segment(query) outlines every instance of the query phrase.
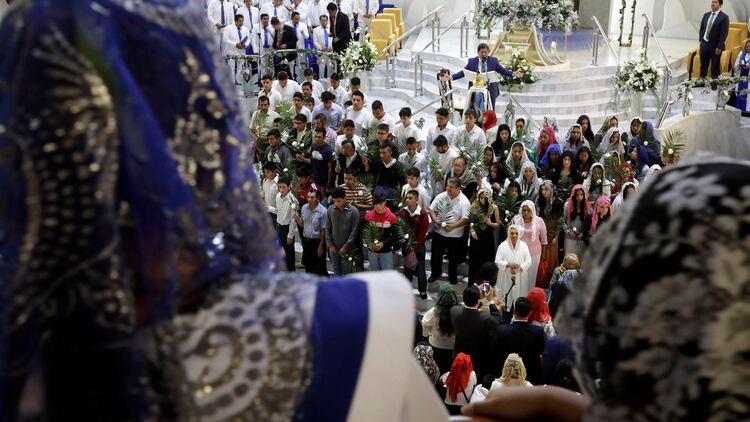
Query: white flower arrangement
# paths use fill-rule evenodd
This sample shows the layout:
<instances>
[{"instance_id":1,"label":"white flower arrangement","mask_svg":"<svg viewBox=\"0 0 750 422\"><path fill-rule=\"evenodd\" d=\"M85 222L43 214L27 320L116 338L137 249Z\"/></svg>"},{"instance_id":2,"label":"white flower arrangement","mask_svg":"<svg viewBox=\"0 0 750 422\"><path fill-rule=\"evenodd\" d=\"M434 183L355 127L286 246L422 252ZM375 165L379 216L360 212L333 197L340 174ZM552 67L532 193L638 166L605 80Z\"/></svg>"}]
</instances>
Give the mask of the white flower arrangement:
<instances>
[{"instance_id":1,"label":"white flower arrangement","mask_svg":"<svg viewBox=\"0 0 750 422\"><path fill-rule=\"evenodd\" d=\"M358 41L350 41L347 48L341 56L341 68L343 73L348 76L352 76L361 71L370 71L376 66L378 55L378 51L376 46L370 42Z\"/></svg>"},{"instance_id":2,"label":"white flower arrangement","mask_svg":"<svg viewBox=\"0 0 750 422\"><path fill-rule=\"evenodd\" d=\"M446 222L442 222L441 224L441 228L443 228L443 229L447 227L447 223Z\"/></svg>"},{"instance_id":3,"label":"white flower arrangement","mask_svg":"<svg viewBox=\"0 0 750 422\"><path fill-rule=\"evenodd\" d=\"M534 67L525 57L524 51L520 48L511 48L511 61L507 69L514 72L519 71L523 72L523 77L503 77L500 82L501 85L511 88L515 85L521 85L534 83L539 81L539 78L534 73Z\"/></svg>"},{"instance_id":4,"label":"white flower arrangement","mask_svg":"<svg viewBox=\"0 0 750 422\"><path fill-rule=\"evenodd\" d=\"M475 14L474 21L477 37L481 31L491 29L498 20L505 19L540 28L569 31L578 26L578 16L572 0L542 1L516 0L482 0L479 6L480 13Z\"/></svg>"},{"instance_id":5,"label":"white flower arrangement","mask_svg":"<svg viewBox=\"0 0 750 422\"><path fill-rule=\"evenodd\" d=\"M617 90L622 93L641 92L641 93L654 90L658 84L662 76L662 69L654 62L648 61L645 50L641 49L635 57L626 60L621 68L613 78L613 82Z\"/></svg>"}]
</instances>

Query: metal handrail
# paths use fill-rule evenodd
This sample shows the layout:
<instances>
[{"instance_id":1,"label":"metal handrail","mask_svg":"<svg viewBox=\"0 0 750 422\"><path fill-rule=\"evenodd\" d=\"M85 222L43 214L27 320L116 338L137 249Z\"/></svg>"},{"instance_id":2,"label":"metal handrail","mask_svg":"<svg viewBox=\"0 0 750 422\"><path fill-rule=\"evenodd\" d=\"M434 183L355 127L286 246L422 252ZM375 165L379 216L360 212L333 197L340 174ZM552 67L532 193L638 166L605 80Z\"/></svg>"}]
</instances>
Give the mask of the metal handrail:
<instances>
[{"instance_id":1,"label":"metal handrail","mask_svg":"<svg viewBox=\"0 0 750 422\"><path fill-rule=\"evenodd\" d=\"M451 29L469 14L473 12L471 9L462 15L457 19L450 24L445 30L441 32L438 36L416 53L412 55L412 62L416 55L418 55L422 53L436 41L439 41L441 37Z\"/></svg>"},{"instance_id":2,"label":"metal handrail","mask_svg":"<svg viewBox=\"0 0 750 422\"><path fill-rule=\"evenodd\" d=\"M392 42L382 49L383 51L387 51L407 37L416 31L421 29L420 25L424 22L430 17L434 15L444 7L441 5L436 8L419 21L409 30L397 38Z\"/></svg>"},{"instance_id":3,"label":"metal handrail","mask_svg":"<svg viewBox=\"0 0 750 422\"><path fill-rule=\"evenodd\" d=\"M442 100L445 97L453 93L454 91L455 90L451 89L438 97L438 98L432 100L415 111L412 112L412 115L416 116L417 115L435 103ZM391 112L395 112L399 110L394 110Z\"/></svg>"},{"instance_id":4,"label":"metal handrail","mask_svg":"<svg viewBox=\"0 0 750 422\"><path fill-rule=\"evenodd\" d=\"M598 35L596 31L601 34L605 42L611 53L617 62L619 68L620 59L619 55L615 51L611 45L611 41L603 29L601 24L596 16L592 16L592 20L595 24L596 28L595 29L593 47L593 60L592 64L597 65L598 61Z\"/></svg>"},{"instance_id":5,"label":"metal handrail","mask_svg":"<svg viewBox=\"0 0 750 422\"><path fill-rule=\"evenodd\" d=\"M660 51L665 62L665 66L670 77L673 75L673 71L669 62L668 56L666 54L657 36L656 35L656 31L653 26L647 14L643 13L642 16L644 17L646 24L644 28L643 47L646 51L648 48L649 29Z\"/></svg>"}]
</instances>

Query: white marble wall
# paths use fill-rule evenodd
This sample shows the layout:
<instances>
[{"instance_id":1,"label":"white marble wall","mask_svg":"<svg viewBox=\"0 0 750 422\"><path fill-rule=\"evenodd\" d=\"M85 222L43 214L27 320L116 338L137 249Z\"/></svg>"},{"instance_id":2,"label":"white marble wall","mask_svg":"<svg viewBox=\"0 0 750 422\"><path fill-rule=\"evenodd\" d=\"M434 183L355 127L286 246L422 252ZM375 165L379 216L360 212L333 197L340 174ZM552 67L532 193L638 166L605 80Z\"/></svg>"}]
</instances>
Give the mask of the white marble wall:
<instances>
[{"instance_id":1,"label":"white marble wall","mask_svg":"<svg viewBox=\"0 0 750 422\"><path fill-rule=\"evenodd\" d=\"M700 151L708 151L739 159L750 159L750 138L744 135L740 125L740 112L734 109L728 109L724 111L702 112L693 112L687 117L677 116L666 120L660 129L655 130L656 137L661 139L667 131L675 129L682 129L686 130L684 142L685 146L683 155L691 154Z\"/></svg>"}]
</instances>

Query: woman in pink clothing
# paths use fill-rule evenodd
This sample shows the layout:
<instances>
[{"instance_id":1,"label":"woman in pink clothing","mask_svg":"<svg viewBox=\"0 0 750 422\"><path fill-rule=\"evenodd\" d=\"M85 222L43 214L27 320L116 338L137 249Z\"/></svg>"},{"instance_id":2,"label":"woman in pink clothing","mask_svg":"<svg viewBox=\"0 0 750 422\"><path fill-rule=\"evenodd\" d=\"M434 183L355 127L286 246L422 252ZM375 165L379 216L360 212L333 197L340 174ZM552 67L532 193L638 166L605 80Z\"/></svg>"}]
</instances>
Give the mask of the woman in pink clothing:
<instances>
[{"instance_id":1,"label":"woman in pink clothing","mask_svg":"<svg viewBox=\"0 0 750 422\"><path fill-rule=\"evenodd\" d=\"M521 286L521 294L525 294L535 287L538 268L542 253L542 248L547 245L547 231L545 221L536 215L536 208L534 202L527 200L521 203L519 214L514 218L513 223L524 228L524 232L521 238L527 245L532 259L531 265L527 272L526 286Z\"/></svg>"}]
</instances>

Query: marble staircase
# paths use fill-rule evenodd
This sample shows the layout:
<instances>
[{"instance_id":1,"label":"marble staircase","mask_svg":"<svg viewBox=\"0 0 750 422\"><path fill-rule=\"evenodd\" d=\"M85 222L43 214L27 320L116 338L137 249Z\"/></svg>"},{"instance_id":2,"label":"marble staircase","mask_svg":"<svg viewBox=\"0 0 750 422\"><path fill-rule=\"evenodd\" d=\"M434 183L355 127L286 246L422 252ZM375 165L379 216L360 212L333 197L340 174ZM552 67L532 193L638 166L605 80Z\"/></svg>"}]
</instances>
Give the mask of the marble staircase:
<instances>
[{"instance_id":1,"label":"marble staircase","mask_svg":"<svg viewBox=\"0 0 750 422\"><path fill-rule=\"evenodd\" d=\"M601 123L606 115L614 113L614 89L610 80L616 70L615 65L591 66L576 69L563 64L542 69L538 67L536 73L541 80L536 83L514 88L511 94L531 115L539 123L546 113L557 117L560 130L569 128L581 114L589 115L595 128ZM422 95L415 95L414 71L410 51L401 51L396 64L395 88L387 86L389 75L384 64L379 64L369 77L368 93L374 97L398 99L415 110L440 97L435 75L441 69L446 68L456 73L464 66L464 60L445 54L433 53L423 54L423 62L424 74ZM454 103L458 106L463 103L468 87L466 79L453 82L454 96ZM654 118L657 110L657 98L650 93L644 96L644 118ZM675 71L672 81L673 86L687 79L687 70L680 59L670 63ZM424 110L422 117L428 120L441 103L436 102ZM502 93L497 102L497 111L504 110L508 100ZM627 105L621 100L619 107L619 115L627 110ZM678 112L673 107L672 114ZM398 110L387 110L393 112Z\"/></svg>"}]
</instances>

